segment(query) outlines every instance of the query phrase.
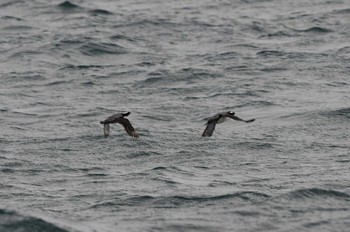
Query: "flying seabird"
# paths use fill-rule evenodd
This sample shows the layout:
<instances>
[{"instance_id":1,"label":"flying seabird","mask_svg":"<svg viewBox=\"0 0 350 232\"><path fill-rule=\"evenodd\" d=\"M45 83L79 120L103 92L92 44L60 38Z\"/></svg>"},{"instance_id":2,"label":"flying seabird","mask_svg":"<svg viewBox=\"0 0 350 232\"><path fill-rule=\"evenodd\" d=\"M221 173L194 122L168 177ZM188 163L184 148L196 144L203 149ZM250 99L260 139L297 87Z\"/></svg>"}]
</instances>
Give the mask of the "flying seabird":
<instances>
[{"instance_id":1,"label":"flying seabird","mask_svg":"<svg viewBox=\"0 0 350 232\"><path fill-rule=\"evenodd\" d=\"M207 125L202 135L202 137L208 137L212 136L214 130L217 123L221 123L227 120L227 118L231 118L235 120L244 122L249 123L255 121L255 119L246 120L240 119L242 118L237 117L233 111L227 111L229 112L224 112L218 113L213 116L209 118L206 124Z\"/></svg>"},{"instance_id":2,"label":"flying seabird","mask_svg":"<svg viewBox=\"0 0 350 232\"><path fill-rule=\"evenodd\" d=\"M130 112L123 112L121 113L115 114L109 117L103 121L100 121L101 124L104 124L104 135L106 139L109 135L110 131L110 126L109 124L117 123L121 124L129 135L135 138L137 138L139 137L137 133L135 131L129 120L123 117L129 116Z\"/></svg>"}]
</instances>

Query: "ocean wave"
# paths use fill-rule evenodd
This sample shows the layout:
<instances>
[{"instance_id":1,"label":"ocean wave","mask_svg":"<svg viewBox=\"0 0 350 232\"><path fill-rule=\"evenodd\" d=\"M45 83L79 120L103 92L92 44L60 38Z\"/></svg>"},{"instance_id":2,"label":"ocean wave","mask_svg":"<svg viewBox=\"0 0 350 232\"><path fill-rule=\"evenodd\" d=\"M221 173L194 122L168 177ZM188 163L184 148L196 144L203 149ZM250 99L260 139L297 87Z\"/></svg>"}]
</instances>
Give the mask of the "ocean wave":
<instances>
[{"instance_id":1,"label":"ocean wave","mask_svg":"<svg viewBox=\"0 0 350 232\"><path fill-rule=\"evenodd\" d=\"M28 71L30 72L11 72L7 74L2 76L2 80L9 82L17 82L21 87L23 83L21 82L26 81L30 81L28 82L35 81L40 81L47 80L47 79L43 73L39 72L34 72Z\"/></svg>"},{"instance_id":2,"label":"ocean wave","mask_svg":"<svg viewBox=\"0 0 350 232\"><path fill-rule=\"evenodd\" d=\"M78 65L68 64L66 65L62 68L60 70L68 69L75 70L93 69L100 69L110 66L108 65L98 65L92 64L86 65L82 64Z\"/></svg>"},{"instance_id":3,"label":"ocean wave","mask_svg":"<svg viewBox=\"0 0 350 232\"><path fill-rule=\"evenodd\" d=\"M85 44L79 48L82 54L90 56L110 55L114 55L123 54L127 52L126 48L125 48L122 46L116 44L108 43L98 43L90 42L86 44Z\"/></svg>"},{"instance_id":4,"label":"ocean wave","mask_svg":"<svg viewBox=\"0 0 350 232\"><path fill-rule=\"evenodd\" d=\"M323 27L319 27L315 26L317 27L311 27L306 29L302 29L288 28L290 29L294 30L292 31L307 33L321 33L319 34L326 33L334 32L331 30Z\"/></svg>"},{"instance_id":5,"label":"ocean wave","mask_svg":"<svg viewBox=\"0 0 350 232\"><path fill-rule=\"evenodd\" d=\"M0 230L3 232L26 231L36 231L41 232L39 231L62 232L69 232L69 230L64 229L50 222L48 222L38 217L26 216L16 212L4 209L0 209Z\"/></svg>"},{"instance_id":6,"label":"ocean wave","mask_svg":"<svg viewBox=\"0 0 350 232\"><path fill-rule=\"evenodd\" d=\"M302 52L304 51L298 52L291 52L275 50L263 50L255 54L259 57L270 58L286 59L291 60L291 59L295 60L302 59L316 59L328 57L328 54L317 52Z\"/></svg>"},{"instance_id":7,"label":"ocean wave","mask_svg":"<svg viewBox=\"0 0 350 232\"><path fill-rule=\"evenodd\" d=\"M228 52L214 53L209 53L197 55L192 55L188 57L190 58L197 59L201 59L206 60L212 62L218 61L222 62L226 60L233 61L231 60L239 58L243 55L242 54L235 51L230 51Z\"/></svg>"},{"instance_id":8,"label":"ocean wave","mask_svg":"<svg viewBox=\"0 0 350 232\"><path fill-rule=\"evenodd\" d=\"M12 1L8 1L4 3L2 3L0 4L0 8L4 8L12 6L17 4L25 2L22 0L14 0Z\"/></svg>"},{"instance_id":9,"label":"ocean wave","mask_svg":"<svg viewBox=\"0 0 350 232\"><path fill-rule=\"evenodd\" d=\"M96 16L97 15L113 15L113 13L107 10L99 9L93 9L95 10L90 10L89 13Z\"/></svg>"},{"instance_id":10,"label":"ocean wave","mask_svg":"<svg viewBox=\"0 0 350 232\"><path fill-rule=\"evenodd\" d=\"M137 40L131 37L125 35L119 34L118 34L108 37L113 40L125 40L131 42L136 42Z\"/></svg>"},{"instance_id":11,"label":"ocean wave","mask_svg":"<svg viewBox=\"0 0 350 232\"><path fill-rule=\"evenodd\" d=\"M350 119L350 108L342 108L340 109L328 111L324 111L320 113L320 115L325 116L331 118L337 118Z\"/></svg>"},{"instance_id":12,"label":"ocean wave","mask_svg":"<svg viewBox=\"0 0 350 232\"><path fill-rule=\"evenodd\" d=\"M56 6L65 11L70 11L81 8L80 6L69 1L65 1L61 3Z\"/></svg>"},{"instance_id":13,"label":"ocean wave","mask_svg":"<svg viewBox=\"0 0 350 232\"><path fill-rule=\"evenodd\" d=\"M258 192L250 191L243 191L239 192L214 196L190 196L184 195L162 196L149 196L151 195L135 196L129 197L125 199L120 198L110 201L95 204L90 207L95 208L95 207L126 206L135 206L150 205L156 208L168 208L187 207L190 205L207 204L211 204L215 202L226 201L224 202L237 200L240 202L247 202L254 203L262 202L270 198L270 195Z\"/></svg>"},{"instance_id":14,"label":"ocean wave","mask_svg":"<svg viewBox=\"0 0 350 232\"><path fill-rule=\"evenodd\" d=\"M24 19L17 17L6 15L4 16L2 16L1 19L6 20L11 20L20 21L24 21ZM1 5L0 7L1 9Z\"/></svg>"},{"instance_id":15,"label":"ocean wave","mask_svg":"<svg viewBox=\"0 0 350 232\"><path fill-rule=\"evenodd\" d=\"M260 38L267 37L278 37L276 38L281 37L294 37L295 35L295 33L292 33L288 31L277 31L275 32L269 33L266 35L261 36Z\"/></svg>"},{"instance_id":16,"label":"ocean wave","mask_svg":"<svg viewBox=\"0 0 350 232\"><path fill-rule=\"evenodd\" d=\"M263 201L269 198L270 198L270 196L266 194L258 192L250 191L241 191L243 192L239 192L214 196L192 196L178 195L166 197L157 198L155 199L155 203L160 205L164 204L179 205L186 205L189 203L195 203L193 204L202 203L210 203L218 201L228 201L238 199L241 201L250 202L258 202Z\"/></svg>"},{"instance_id":17,"label":"ocean wave","mask_svg":"<svg viewBox=\"0 0 350 232\"><path fill-rule=\"evenodd\" d=\"M37 56L42 55L42 52L40 52L36 50L24 50L22 51L16 52L10 55L9 58L12 59L21 59L26 58L33 57Z\"/></svg>"},{"instance_id":18,"label":"ocean wave","mask_svg":"<svg viewBox=\"0 0 350 232\"><path fill-rule=\"evenodd\" d=\"M275 200L279 201L280 199L308 201L310 199L315 200L319 200L327 198L333 199L337 199L341 201L345 201L349 202L350 200L350 195L342 192L330 189L314 188L307 188L305 189L300 189L292 191L289 192L278 196L273 197L274 202Z\"/></svg>"},{"instance_id":19,"label":"ocean wave","mask_svg":"<svg viewBox=\"0 0 350 232\"><path fill-rule=\"evenodd\" d=\"M345 9L337 10L332 11L337 14L350 14L350 8L346 8Z\"/></svg>"},{"instance_id":20,"label":"ocean wave","mask_svg":"<svg viewBox=\"0 0 350 232\"><path fill-rule=\"evenodd\" d=\"M26 31L33 30L34 28L34 27L26 25L12 25L10 26L2 27L2 30L13 31L11 32L16 31Z\"/></svg>"},{"instance_id":21,"label":"ocean wave","mask_svg":"<svg viewBox=\"0 0 350 232\"><path fill-rule=\"evenodd\" d=\"M73 80L59 80L54 81L50 81L50 82L45 84L45 86L52 86L63 85L68 84L73 82Z\"/></svg>"}]
</instances>

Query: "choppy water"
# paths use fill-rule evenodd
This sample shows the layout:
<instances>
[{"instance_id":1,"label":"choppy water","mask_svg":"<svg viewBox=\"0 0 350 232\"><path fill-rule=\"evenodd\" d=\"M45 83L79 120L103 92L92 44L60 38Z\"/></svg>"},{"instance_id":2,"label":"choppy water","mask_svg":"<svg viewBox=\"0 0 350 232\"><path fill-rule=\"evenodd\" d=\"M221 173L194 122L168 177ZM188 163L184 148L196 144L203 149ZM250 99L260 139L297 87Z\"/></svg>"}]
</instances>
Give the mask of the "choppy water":
<instances>
[{"instance_id":1,"label":"choppy water","mask_svg":"<svg viewBox=\"0 0 350 232\"><path fill-rule=\"evenodd\" d=\"M91 1L2 0L0 5L1 26L0 31L0 100L1 127L0 138L0 231L95 231L100 232L129 231L347 231L350 226L350 36L350 2L321 0L305 1L252 0L176 1L109 0ZM110 138L105 139L99 121L122 110L132 111L129 118L140 135L137 140L128 137L120 125L112 125ZM231 121L218 125L212 138L200 138L206 118L218 112L232 109L241 118L256 118L256 122L247 124Z\"/></svg>"}]
</instances>

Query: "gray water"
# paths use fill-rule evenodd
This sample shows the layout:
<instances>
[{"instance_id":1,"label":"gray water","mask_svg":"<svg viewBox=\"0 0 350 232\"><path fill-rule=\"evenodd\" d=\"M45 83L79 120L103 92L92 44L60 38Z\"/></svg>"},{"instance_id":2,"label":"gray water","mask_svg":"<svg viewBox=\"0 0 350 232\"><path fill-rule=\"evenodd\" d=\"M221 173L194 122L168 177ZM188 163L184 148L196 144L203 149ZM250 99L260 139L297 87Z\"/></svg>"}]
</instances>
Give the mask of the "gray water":
<instances>
[{"instance_id":1,"label":"gray water","mask_svg":"<svg viewBox=\"0 0 350 232\"><path fill-rule=\"evenodd\" d=\"M0 4L0 81L0 179L0 231L112 232L119 231L347 231L350 226L350 28L350 2L321 0L305 1L254 0L174 1L111 0L91 1L2 0ZM110 137L105 139L100 121L115 113L126 110L132 113L127 117L140 135L139 140L128 137L121 125L112 124ZM247 124L231 120L218 124L212 138L201 138L207 118L218 112L231 110L244 119L256 118L255 122Z\"/></svg>"}]
</instances>

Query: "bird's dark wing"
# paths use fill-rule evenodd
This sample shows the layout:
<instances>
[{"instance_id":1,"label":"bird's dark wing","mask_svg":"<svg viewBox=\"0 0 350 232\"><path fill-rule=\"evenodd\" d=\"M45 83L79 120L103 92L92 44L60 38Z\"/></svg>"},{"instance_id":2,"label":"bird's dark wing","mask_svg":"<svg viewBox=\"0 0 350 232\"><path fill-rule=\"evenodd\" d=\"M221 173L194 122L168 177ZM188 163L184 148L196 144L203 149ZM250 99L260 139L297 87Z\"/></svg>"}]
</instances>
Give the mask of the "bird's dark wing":
<instances>
[{"instance_id":1,"label":"bird's dark wing","mask_svg":"<svg viewBox=\"0 0 350 232\"><path fill-rule=\"evenodd\" d=\"M236 116L233 115L229 115L227 116L233 119L238 121L242 121L248 123L255 121L255 119L245 120L242 119Z\"/></svg>"},{"instance_id":2,"label":"bird's dark wing","mask_svg":"<svg viewBox=\"0 0 350 232\"><path fill-rule=\"evenodd\" d=\"M110 126L107 122L107 124L104 124L104 135L106 139L109 135L110 131Z\"/></svg>"},{"instance_id":3,"label":"bird's dark wing","mask_svg":"<svg viewBox=\"0 0 350 232\"><path fill-rule=\"evenodd\" d=\"M202 137L208 137L212 136L213 132L214 132L217 121L218 120L214 120L214 121L209 122L209 120L206 127L202 135Z\"/></svg>"},{"instance_id":4,"label":"bird's dark wing","mask_svg":"<svg viewBox=\"0 0 350 232\"><path fill-rule=\"evenodd\" d=\"M125 118L117 118L116 121L117 122L121 124L129 135L135 138L136 138L140 137L138 135L135 131L129 120Z\"/></svg>"}]
</instances>

